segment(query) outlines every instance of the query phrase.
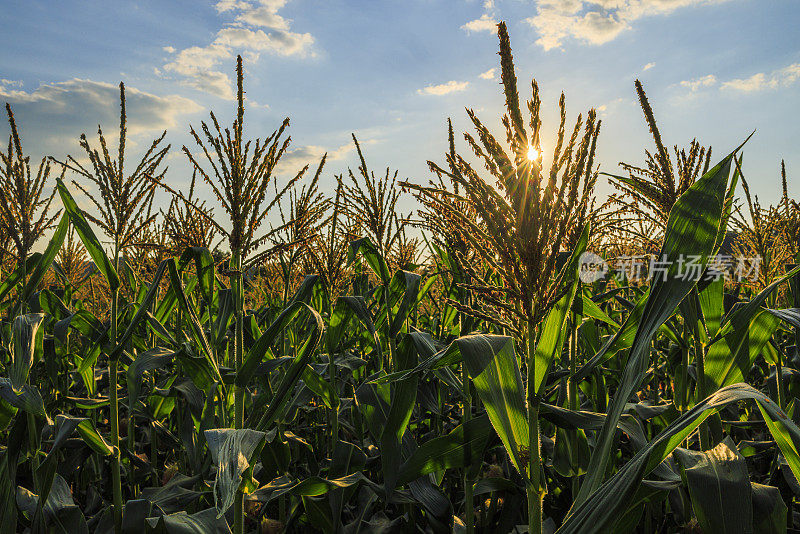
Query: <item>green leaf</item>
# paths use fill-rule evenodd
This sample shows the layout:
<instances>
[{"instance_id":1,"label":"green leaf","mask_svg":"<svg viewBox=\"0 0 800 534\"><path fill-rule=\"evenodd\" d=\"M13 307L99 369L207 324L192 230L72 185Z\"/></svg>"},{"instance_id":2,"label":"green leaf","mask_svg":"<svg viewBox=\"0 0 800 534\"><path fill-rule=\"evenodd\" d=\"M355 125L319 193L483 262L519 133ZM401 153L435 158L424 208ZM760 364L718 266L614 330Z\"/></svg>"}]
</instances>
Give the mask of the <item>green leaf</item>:
<instances>
[{"instance_id":1,"label":"green leaf","mask_svg":"<svg viewBox=\"0 0 800 534\"><path fill-rule=\"evenodd\" d=\"M194 260L196 273L200 288L200 291L207 306L211 306L213 301L216 273L213 256L207 248L201 247L190 247L185 250L181 256L180 263L184 264L191 259Z\"/></svg>"},{"instance_id":2,"label":"green leaf","mask_svg":"<svg viewBox=\"0 0 800 534\"><path fill-rule=\"evenodd\" d=\"M394 336L398 334L416 302L420 288L421 276L415 273L399 270L392 277L389 287L390 302L393 309L392 323L390 326L390 336ZM396 300L400 302L399 307L394 310Z\"/></svg>"},{"instance_id":3,"label":"green leaf","mask_svg":"<svg viewBox=\"0 0 800 534\"><path fill-rule=\"evenodd\" d=\"M213 429L204 431L205 438L212 456L212 462L217 465L217 470L213 490L217 518L222 517L227 510L233 505L235 497L241 486L243 476L250 467L255 464L254 460L258 455L266 437L266 433L248 429Z\"/></svg>"},{"instance_id":4,"label":"green leaf","mask_svg":"<svg viewBox=\"0 0 800 534\"><path fill-rule=\"evenodd\" d=\"M183 511L155 518L146 518L149 532L160 534L230 534L231 530L224 517L218 517L214 508L210 508L190 515Z\"/></svg>"},{"instance_id":5,"label":"green leaf","mask_svg":"<svg viewBox=\"0 0 800 534\"><path fill-rule=\"evenodd\" d=\"M699 300L702 313L709 338L713 338L718 333L723 315L724 311L724 277L720 276L699 292Z\"/></svg>"},{"instance_id":6,"label":"green leaf","mask_svg":"<svg viewBox=\"0 0 800 534\"><path fill-rule=\"evenodd\" d=\"M618 352L622 350L630 348L636 335L640 321L649 297L649 289L642 295L626 318L622 325L613 336L608 339L600 349L592 358L579 368L574 377L577 382L583 381L602 363L610 358Z\"/></svg>"},{"instance_id":7,"label":"green leaf","mask_svg":"<svg viewBox=\"0 0 800 534\"><path fill-rule=\"evenodd\" d=\"M72 315L69 309L57 295L51 291L43 288L39 293L39 305L42 312L49 315L57 322L61 321Z\"/></svg>"},{"instance_id":8,"label":"green leaf","mask_svg":"<svg viewBox=\"0 0 800 534\"><path fill-rule=\"evenodd\" d=\"M219 367L213 351L208 342L193 305L191 305L185 293L182 281L174 258L170 258L161 263L168 267L171 282L171 286L174 290L180 308L188 318L195 341L199 345L206 360L213 372L215 380L222 383ZM147 307L143 306L137 313L142 312L143 314L147 311ZM158 284L152 284L151 290L157 290Z\"/></svg>"},{"instance_id":9,"label":"green leaf","mask_svg":"<svg viewBox=\"0 0 800 534\"><path fill-rule=\"evenodd\" d=\"M563 428L557 428L554 446L553 459L553 467L561 476L568 477L579 476L585 474L591 454L586 434L582 429L578 429L572 432L570 432Z\"/></svg>"},{"instance_id":10,"label":"green leaf","mask_svg":"<svg viewBox=\"0 0 800 534\"><path fill-rule=\"evenodd\" d=\"M56 256L62 245L69 226L69 219L66 212L62 217L45 250L39 258L24 287L20 300L20 304L28 302L44 278L45 275L50 268Z\"/></svg>"},{"instance_id":11,"label":"green leaf","mask_svg":"<svg viewBox=\"0 0 800 534\"><path fill-rule=\"evenodd\" d=\"M12 365L10 371L11 384L18 392L27 381L30 370L35 362L37 353L41 353L43 334L39 329L45 319L45 315L40 313L17 316L14 320L12 328L13 341L12 346Z\"/></svg>"},{"instance_id":12,"label":"green leaf","mask_svg":"<svg viewBox=\"0 0 800 534\"><path fill-rule=\"evenodd\" d=\"M574 506L570 514L558 530L557 534L578 533L595 533L606 532L617 520L641 483L642 478L651 472L707 418L730 404L746 400L755 401L792 472L796 477L800 471L800 428L766 395L746 384L735 384L721 389L699 403L676 419L643 448L583 502Z\"/></svg>"},{"instance_id":13,"label":"green leaf","mask_svg":"<svg viewBox=\"0 0 800 534\"><path fill-rule=\"evenodd\" d=\"M350 265L358 254L362 255L372 270L379 278L384 285L390 282L390 276L386 261L369 238L363 237L350 243L348 254L348 262Z\"/></svg>"},{"instance_id":14,"label":"green leaf","mask_svg":"<svg viewBox=\"0 0 800 534\"><path fill-rule=\"evenodd\" d=\"M575 500L573 508L584 502L602 483L614 441L617 422L629 398L641 382L650 364L650 345L653 337L663 323L671 316L678 305L697 283L696 276L683 276L679 269L687 259L697 257L699 264L705 266L709 258L714 252L718 232L722 219L729 175L733 156L733 152L697 181L677 200L670 213L661 250L657 256L665 268L664 272L654 272L648 298L644 308L620 383L609 407L606 422L597 439L597 444L593 452L587 474Z\"/></svg>"},{"instance_id":15,"label":"green leaf","mask_svg":"<svg viewBox=\"0 0 800 534\"><path fill-rule=\"evenodd\" d=\"M367 329L373 340L377 353L377 358L382 359L381 345L378 334L365 300L362 296L342 296L337 299L329 324L327 339L327 345L329 353L334 352L339 343L344 332L352 316L355 315L363 326Z\"/></svg>"},{"instance_id":16,"label":"green leaf","mask_svg":"<svg viewBox=\"0 0 800 534\"><path fill-rule=\"evenodd\" d=\"M37 471L37 476L40 488L40 494L35 513L35 523L42 520L41 514L44 512L52 521L53 505L64 501L63 489L59 485L64 481L56 472L59 461L59 451L68 439L78 430L82 438L87 434L95 433L97 439L102 440L110 455L112 450L96 432L87 419L62 415L60 414L56 418L53 428L53 442L45 459L40 465ZM85 442L90 443L94 442L94 436L88 439L84 438ZM71 496L68 489L66 494L71 504ZM59 517L57 514L54 519L58 522ZM63 528L62 532L72 532ZM47 503L43 510L43 501ZM55 491L51 497L51 490ZM47 506L52 506L48 510Z\"/></svg>"},{"instance_id":17,"label":"green leaf","mask_svg":"<svg viewBox=\"0 0 800 534\"><path fill-rule=\"evenodd\" d=\"M133 499L127 501L124 506L123 513L122 534L137 534L145 531L146 525L145 519L152 514L152 503L145 499Z\"/></svg>"},{"instance_id":18,"label":"green leaf","mask_svg":"<svg viewBox=\"0 0 800 534\"><path fill-rule=\"evenodd\" d=\"M120 287L120 281L115 269L105 252L100 242L89 225L74 199L60 178L56 179L59 193L66 212L69 216L71 222L90 256L98 268L103 274L108 282L110 291L113 291Z\"/></svg>"},{"instance_id":19,"label":"green leaf","mask_svg":"<svg viewBox=\"0 0 800 534\"><path fill-rule=\"evenodd\" d=\"M316 326L316 333L321 336L324 326L321 318L315 310L301 301L294 301L287 305L270 325L249 349L245 355L241 366L236 376L236 384L241 387L245 387L253 377L258 366L267 355L271 356L268 351L283 330L294 321L300 317L310 317L314 319L312 326Z\"/></svg>"},{"instance_id":20,"label":"green leaf","mask_svg":"<svg viewBox=\"0 0 800 534\"><path fill-rule=\"evenodd\" d=\"M9 292L16 287L18 287L23 277L23 273L31 273L41 261L42 254L38 252L34 252L26 259L24 269L22 265L18 265L0 284L0 301L4 300Z\"/></svg>"},{"instance_id":21,"label":"green leaf","mask_svg":"<svg viewBox=\"0 0 800 534\"><path fill-rule=\"evenodd\" d=\"M567 292L562 296L548 313L541 328L541 333L535 347L534 355L535 359L533 392L537 395L544 381L551 364L555 357L561 353L565 337L563 333L565 329L568 314L580 283L579 274L581 256L585 251L588 240L590 226L588 222L584 227L576 247L573 251L568 262L564 268L564 275L561 286Z\"/></svg>"},{"instance_id":22,"label":"green leaf","mask_svg":"<svg viewBox=\"0 0 800 534\"><path fill-rule=\"evenodd\" d=\"M289 310L298 307L298 312L302 310L306 311L312 320L309 322L311 327L306 340L301 346L297 354L282 379L271 399L268 407L259 420L257 428L263 431L267 430L281 412L288 402L290 393L302 374L307 371L307 365L322 337L324 329L324 324L321 317L313 308L302 302L296 302L290 305ZM272 324L262 337L269 335L273 336L264 341L265 351L280 329L272 330ZM240 377L237 372L237 384ZM260 337L256 344L262 341ZM248 352L248 358L252 354ZM242 381L246 384L246 378ZM251 375L242 375L248 377ZM256 362L260 361L260 357Z\"/></svg>"},{"instance_id":23,"label":"green leaf","mask_svg":"<svg viewBox=\"0 0 800 534\"><path fill-rule=\"evenodd\" d=\"M13 407L47 420L48 417L45 411L44 401L38 389L28 384L24 384L19 388L15 388L9 379L0 376L0 397Z\"/></svg>"},{"instance_id":24,"label":"green leaf","mask_svg":"<svg viewBox=\"0 0 800 534\"><path fill-rule=\"evenodd\" d=\"M595 301L591 299L588 295L582 293L582 311L584 316L592 318L605 323L616 328L620 328L620 325L601 309Z\"/></svg>"},{"instance_id":25,"label":"green leaf","mask_svg":"<svg viewBox=\"0 0 800 534\"><path fill-rule=\"evenodd\" d=\"M704 362L707 393L724 386L744 381L758 356L777 329L780 323L779 319L763 309L754 309L755 313L750 322L737 327L724 329L728 333L708 347ZM733 319L739 325L745 317L743 313L739 318Z\"/></svg>"},{"instance_id":26,"label":"green leaf","mask_svg":"<svg viewBox=\"0 0 800 534\"><path fill-rule=\"evenodd\" d=\"M418 378L413 375L407 378L396 381L392 384L390 408L380 439L381 459L385 487L388 495L393 491L398 478L402 456L401 448L402 440L411 417L416 400L418 384ZM400 371L416 368L417 358L417 352L411 336L405 336L395 352L394 367Z\"/></svg>"},{"instance_id":27,"label":"green leaf","mask_svg":"<svg viewBox=\"0 0 800 534\"><path fill-rule=\"evenodd\" d=\"M332 387L330 383L326 381L307 363L302 374L302 379L305 386L315 394L320 397L327 408L332 409L339 404L339 398L336 392Z\"/></svg>"},{"instance_id":28,"label":"green leaf","mask_svg":"<svg viewBox=\"0 0 800 534\"><path fill-rule=\"evenodd\" d=\"M375 440L380 439L390 411L389 387L385 385L380 385L370 382L364 382L355 391L356 403L366 422L369 432ZM421 477L410 482L408 486L415 501L423 506L430 515L431 520L446 523L452 515L452 507L449 501L432 483L429 477ZM410 457L417 448L417 444L410 432L405 432L402 441L401 459L405 459Z\"/></svg>"},{"instance_id":29,"label":"green leaf","mask_svg":"<svg viewBox=\"0 0 800 534\"><path fill-rule=\"evenodd\" d=\"M751 483L753 510L753 522L754 532L761 534L782 534L787 532L787 508L780 491L777 487L764 485L755 483Z\"/></svg>"},{"instance_id":30,"label":"green leaf","mask_svg":"<svg viewBox=\"0 0 800 534\"><path fill-rule=\"evenodd\" d=\"M505 447L514 466L526 481L528 476L526 459L529 452L529 430L525 397L525 391L514 351L512 338L504 336L478 335L459 337L451 346L456 348L460 354L492 424Z\"/></svg>"},{"instance_id":31,"label":"green leaf","mask_svg":"<svg viewBox=\"0 0 800 534\"><path fill-rule=\"evenodd\" d=\"M143 373L154 370L154 369L165 368L171 364L175 357L175 351L170 350L159 347L137 354L134 360L128 367L126 372L128 392L128 401L130 406L134 406L139 398L141 390Z\"/></svg>"},{"instance_id":32,"label":"green leaf","mask_svg":"<svg viewBox=\"0 0 800 534\"><path fill-rule=\"evenodd\" d=\"M744 533L753 531L753 511L749 476L745 459L738 451L729 436L710 451L694 451L678 448L672 453L682 468L695 514L704 532Z\"/></svg>"},{"instance_id":33,"label":"green leaf","mask_svg":"<svg viewBox=\"0 0 800 534\"><path fill-rule=\"evenodd\" d=\"M43 507L39 497L24 490L27 494L23 500L29 503L28 510L35 506L43 511L35 514L36 518L32 527L33 531L45 531L43 523L47 523L50 527L49 531L61 534L88 534L89 530L86 520L81 510L74 502L69 486L61 475L55 474L51 490L45 499Z\"/></svg>"},{"instance_id":34,"label":"green leaf","mask_svg":"<svg viewBox=\"0 0 800 534\"><path fill-rule=\"evenodd\" d=\"M253 496L263 502L268 502L282 495L289 495L310 497L321 496L333 490L348 488L360 482L369 482L360 471L346 476L335 479L328 479L317 476L312 476L302 480L293 480L285 476L274 480L254 492Z\"/></svg>"},{"instance_id":35,"label":"green leaf","mask_svg":"<svg viewBox=\"0 0 800 534\"><path fill-rule=\"evenodd\" d=\"M114 451L113 447L101 436L94 426L91 420L85 419L78 424L77 430L82 440L94 451L104 456L112 455Z\"/></svg>"},{"instance_id":36,"label":"green leaf","mask_svg":"<svg viewBox=\"0 0 800 534\"><path fill-rule=\"evenodd\" d=\"M116 360L123 352L127 343L142 321L146 319L152 303L158 293L161 280L168 265L174 265L174 259L172 258L162 261L144 298L140 304L135 315L128 324L125 331L118 341L116 346L109 356L109 360Z\"/></svg>"},{"instance_id":37,"label":"green leaf","mask_svg":"<svg viewBox=\"0 0 800 534\"><path fill-rule=\"evenodd\" d=\"M481 462L486 445L493 431L489 417L484 414L458 426L447 434L430 440L422 444L401 466L398 481L398 485L403 485L424 475L431 473L448 469L468 467ZM469 451L470 455L466 458L465 451Z\"/></svg>"}]
</instances>

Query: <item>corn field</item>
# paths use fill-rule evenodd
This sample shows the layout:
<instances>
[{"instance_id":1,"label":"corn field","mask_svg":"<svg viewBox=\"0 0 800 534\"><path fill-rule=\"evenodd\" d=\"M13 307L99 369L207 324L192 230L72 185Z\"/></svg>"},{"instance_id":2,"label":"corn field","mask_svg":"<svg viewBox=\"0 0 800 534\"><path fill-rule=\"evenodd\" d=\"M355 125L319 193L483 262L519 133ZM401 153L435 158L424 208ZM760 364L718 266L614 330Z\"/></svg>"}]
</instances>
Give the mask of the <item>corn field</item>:
<instances>
[{"instance_id":1,"label":"corn field","mask_svg":"<svg viewBox=\"0 0 800 534\"><path fill-rule=\"evenodd\" d=\"M394 170L373 171L357 138L358 167L332 177L323 158L280 180L276 169L290 146L288 118L264 138L246 139L243 59L237 60L237 114L229 127L214 116L190 129L193 144L182 148L193 172L186 191L167 180L165 134L149 143L138 160L126 159L125 85L120 84L120 121L114 148L103 131L79 137L73 157L30 162L10 105L6 108L12 135L0 163L0 309L0 532L224 533L322 532L328 534L385 533L800 532L800 271L800 206L790 196L786 168L781 166L782 197L766 208L749 189L742 156L746 141L719 156L696 140L672 150L660 136L653 108L638 80L635 87L654 145L640 162L602 172L595 160L604 136L595 110L569 119L562 93L553 152L542 155L539 138L545 135L538 84L518 85L507 27L498 25L504 116L491 122L468 108L471 129L460 136L448 122L428 179L407 181ZM616 258L653 257L643 278L623 270L588 271L587 256L606 268ZM717 265L721 256L749 258L747 279L737 279ZM615 192L603 200L594 191L606 179Z\"/></svg>"}]
</instances>

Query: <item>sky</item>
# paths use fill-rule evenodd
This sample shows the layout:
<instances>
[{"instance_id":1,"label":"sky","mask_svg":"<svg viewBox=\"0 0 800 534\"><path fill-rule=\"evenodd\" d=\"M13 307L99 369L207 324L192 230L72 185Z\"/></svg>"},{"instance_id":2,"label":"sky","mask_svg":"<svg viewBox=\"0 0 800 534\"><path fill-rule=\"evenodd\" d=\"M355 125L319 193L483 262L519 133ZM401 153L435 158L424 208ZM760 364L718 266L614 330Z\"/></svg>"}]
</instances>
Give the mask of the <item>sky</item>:
<instances>
[{"instance_id":1,"label":"sky","mask_svg":"<svg viewBox=\"0 0 800 534\"><path fill-rule=\"evenodd\" d=\"M601 171L620 173L619 162L639 164L653 144L636 98L634 79L643 81L666 144L684 147L694 138L713 147L716 161L757 130L744 151L744 174L764 204L777 202L780 194L779 161L786 159L790 196L800 197L800 128L798 109L800 97L800 3L793 0L317 0L65 1L3 0L6 23L0 35L0 102L12 104L26 151L35 160L45 155L80 157L79 137L84 131L95 144L98 124L114 139L119 119L118 83L125 81L129 127L128 162L166 128L171 149L167 179L174 188L186 188L192 172L180 147L191 142L189 125L199 126L212 109L225 125L235 116L235 56L244 56L246 101L245 136L266 137L289 116L292 145L280 168L282 181L308 163L314 168L325 151L329 156L321 187L330 192L337 176L356 166L351 133L361 141L368 164L380 175L389 166L400 178L425 183L431 178L426 161L444 162L447 117L451 117L458 133L470 129L464 108L473 108L484 122L500 135L503 98L500 82L496 21L507 21L522 97L530 98L530 79L537 79L543 100L543 153L552 151L560 92L566 93L568 122L594 106L603 122L597 155ZM596 188L601 198L611 191L603 177ZM8 123L0 120L0 135L7 139ZM415 207L408 198L400 204L406 213ZM459 135L459 151L469 150Z\"/></svg>"}]
</instances>

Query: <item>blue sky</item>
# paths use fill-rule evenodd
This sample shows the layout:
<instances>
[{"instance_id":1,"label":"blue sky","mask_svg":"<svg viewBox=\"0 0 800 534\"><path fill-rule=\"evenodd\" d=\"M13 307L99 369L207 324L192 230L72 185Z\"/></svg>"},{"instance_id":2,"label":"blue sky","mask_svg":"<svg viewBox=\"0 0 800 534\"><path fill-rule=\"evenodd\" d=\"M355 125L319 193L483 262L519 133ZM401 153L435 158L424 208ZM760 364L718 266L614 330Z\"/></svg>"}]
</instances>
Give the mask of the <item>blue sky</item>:
<instances>
[{"instance_id":1,"label":"blue sky","mask_svg":"<svg viewBox=\"0 0 800 534\"><path fill-rule=\"evenodd\" d=\"M570 119L594 106L604 122L597 150L602 171L618 172L618 162L640 163L651 141L636 100L633 80L643 80L666 143L684 146L694 137L711 146L719 159L755 129L757 133L745 149L745 174L764 204L778 200L780 158L786 159L792 195L800 195L800 156L797 105L800 101L800 5L794 0L499 0L261 0L100 2L44 2L4 1L7 20L0 38L0 101L11 102L22 130L24 147L31 156L79 154L78 137L84 131L93 139L98 122L111 134L118 122L117 83L127 83L131 150L142 149L165 127L173 147L168 178L177 188L189 183L189 168L179 148L190 141L187 128L207 118L210 108L227 124L233 116L235 54L245 56L247 99L246 129L249 136L267 136L286 115L291 118L292 151L281 169L285 174L330 152L324 185L354 162L350 131L363 142L368 162L377 172L388 166L414 181L428 181L427 159L441 160L446 146L445 120L452 116L457 132L468 128L464 107L470 107L498 133L502 99L494 22L508 21L522 96L529 96L531 76L538 80L544 101L544 151L552 150L558 95L565 90ZM597 189L601 196L610 191L603 178ZM7 135L7 123L1 123L0 134Z\"/></svg>"}]
</instances>

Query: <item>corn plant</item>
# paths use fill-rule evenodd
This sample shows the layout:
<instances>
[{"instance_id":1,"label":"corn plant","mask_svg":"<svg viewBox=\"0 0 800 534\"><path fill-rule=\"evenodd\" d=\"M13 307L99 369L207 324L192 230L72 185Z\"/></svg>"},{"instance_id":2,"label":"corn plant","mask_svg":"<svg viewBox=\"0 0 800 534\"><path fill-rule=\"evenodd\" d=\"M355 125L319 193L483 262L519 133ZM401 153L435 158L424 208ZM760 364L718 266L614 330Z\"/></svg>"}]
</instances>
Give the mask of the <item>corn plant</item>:
<instances>
[{"instance_id":1,"label":"corn plant","mask_svg":"<svg viewBox=\"0 0 800 534\"><path fill-rule=\"evenodd\" d=\"M318 532L333 534L364 532L786 532L799 528L800 429L796 422L800 388L797 211L784 165L779 202L763 203L750 191L739 146L715 164L698 143L668 152L641 84L635 87L657 147L640 166L622 165L627 176L608 176L617 189L610 205L599 202L600 121L593 110L570 121L561 95L553 153L541 156L542 104L535 80L528 101L521 102L507 27L498 25L504 108L498 138L485 118L468 108L471 130L460 140L448 120L442 160L428 162L430 177L398 182L399 172L372 173L356 138L357 168L340 175L326 156L281 180L289 119L265 138L246 139L243 63L238 57L236 119L227 129L214 116L192 133L194 148L183 147L193 174L171 181L164 169L169 148L159 136L134 166L126 165L125 86L121 86L120 144L113 155L101 130L98 146L81 137L86 158L67 158L55 183L64 212L50 209L48 160L32 173L12 117L12 144L3 160L8 193L0 209L3 260L0 294L0 532ZM581 277L586 250L604 255L658 253L658 275L639 281L610 267L605 276ZM716 261L730 252L768 259L754 284L727 277ZM88 197L88 209L81 209L65 180ZM685 276L680 260L695 257L695 276ZM417 200L413 217L398 213L400 205ZM159 204L158 187L171 194L168 204Z\"/></svg>"},{"instance_id":2,"label":"corn plant","mask_svg":"<svg viewBox=\"0 0 800 534\"><path fill-rule=\"evenodd\" d=\"M33 247L43 234L54 227L54 222L60 214L60 210L53 214L50 213L50 206L55 193L55 188L47 195L46 187L51 171L50 163L45 157L41 161L34 176L31 171L30 158L24 154L20 135L10 104L5 104L11 131L7 152L0 151L0 225L4 235L10 242L13 248L12 256L17 266L22 268L21 282L23 287L27 278L27 270L26 263Z\"/></svg>"}]
</instances>

